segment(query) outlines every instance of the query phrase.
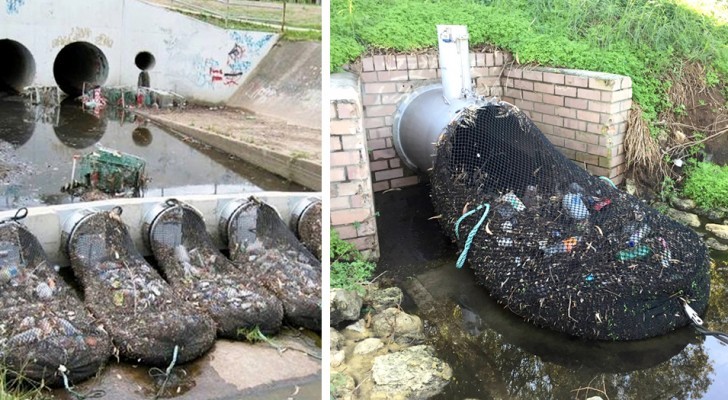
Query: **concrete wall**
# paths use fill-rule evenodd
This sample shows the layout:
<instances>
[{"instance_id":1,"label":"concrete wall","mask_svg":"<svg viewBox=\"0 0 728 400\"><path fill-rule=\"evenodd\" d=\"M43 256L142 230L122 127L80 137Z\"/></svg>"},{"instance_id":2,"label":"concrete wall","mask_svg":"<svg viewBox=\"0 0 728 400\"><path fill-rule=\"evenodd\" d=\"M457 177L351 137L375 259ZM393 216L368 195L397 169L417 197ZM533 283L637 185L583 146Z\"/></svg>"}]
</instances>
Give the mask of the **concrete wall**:
<instances>
[{"instance_id":1,"label":"concrete wall","mask_svg":"<svg viewBox=\"0 0 728 400\"><path fill-rule=\"evenodd\" d=\"M261 114L284 120L289 123L314 129L322 129L321 105L322 73L322 44L318 42L300 42L282 42L275 46L255 70L252 75L237 91L226 104L232 107L240 107Z\"/></svg>"},{"instance_id":2,"label":"concrete wall","mask_svg":"<svg viewBox=\"0 0 728 400\"><path fill-rule=\"evenodd\" d=\"M101 51L105 59L107 76L103 84L110 86L125 86L136 85L140 70L135 64L135 57L141 52L151 53L156 61L149 71L152 87L173 91L196 100L210 102L222 102L227 100L277 41L278 35L268 33L225 30L182 15L134 0L99 0L92 2L76 0L8 0L0 11L0 39L10 39L23 45L32 55L35 66L35 74L25 85L55 85L54 62L64 47L75 42L84 42ZM88 63L100 62L94 59Z\"/></svg>"},{"instance_id":3,"label":"concrete wall","mask_svg":"<svg viewBox=\"0 0 728 400\"><path fill-rule=\"evenodd\" d=\"M367 156L368 152L367 142L362 121L363 112L359 90L360 83L354 74L332 74L330 89L331 114L330 129L331 157L330 167L331 193L331 226L339 233L340 237L352 243L370 259L379 259L379 247L370 170Z\"/></svg>"},{"instance_id":4,"label":"concrete wall","mask_svg":"<svg viewBox=\"0 0 728 400\"><path fill-rule=\"evenodd\" d=\"M502 52L487 53L471 53L471 72L477 93L486 96L498 96L522 109L561 152L595 175L608 176L617 184L622 181L626 165L623 143L632 96L632 83L629 77L585 71L539 68L514 67L510 54ZM393 147L392 136L393 115L400 100L417 87L439 82L440 72L436 54L394 55L366 57L360 61L361 93L364 109L364 120L374 192L417 184L420 178L402 164Z\"/></svg>"}]
</instances>

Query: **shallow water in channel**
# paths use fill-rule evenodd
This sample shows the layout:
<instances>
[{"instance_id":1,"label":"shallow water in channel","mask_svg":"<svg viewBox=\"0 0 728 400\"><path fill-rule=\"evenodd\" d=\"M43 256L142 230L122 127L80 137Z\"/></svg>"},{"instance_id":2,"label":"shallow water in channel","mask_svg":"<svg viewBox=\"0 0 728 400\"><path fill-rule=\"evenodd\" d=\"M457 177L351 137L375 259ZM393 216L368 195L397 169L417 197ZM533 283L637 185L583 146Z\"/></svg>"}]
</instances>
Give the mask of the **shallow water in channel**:
<instances>
[{"instance_id":1,"label":"shallow water in channel","mask_svg":"<svg viewBox=\"0 0 728 400\"><path fill-rule=\"evenodd\" d=\"M435 214L430 202L428 187L423 186L377 194L376 203L380 215L377 219L382 256L375 276L384 272L381 278L402 287L406 294L404 309L423 318L429 342L435 346L438 355L453 367L453 379L437 399L584 399L599 395L605 399L725 399L728 395L728 347L715 338L701 336L689 327L658 338L628 342L587 342L533 326L505 309L489 297L485 289L475 284L473 272L467 268L456 270L457 248L443 235L437 220L427 220ZM713 275L709 310L703 319L710 330L728 332L728 254L713 252Z\"/></svg>"}]
</instances>

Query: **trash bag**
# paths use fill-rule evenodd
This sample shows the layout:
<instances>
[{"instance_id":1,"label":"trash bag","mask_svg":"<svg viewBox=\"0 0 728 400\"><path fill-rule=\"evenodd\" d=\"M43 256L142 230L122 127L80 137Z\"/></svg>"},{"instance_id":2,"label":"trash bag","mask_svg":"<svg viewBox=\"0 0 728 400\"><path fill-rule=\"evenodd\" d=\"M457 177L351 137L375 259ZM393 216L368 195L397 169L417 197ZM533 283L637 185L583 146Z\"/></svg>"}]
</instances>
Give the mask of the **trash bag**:
<instances>
[{"instance_id":1,"label":"trash bag","mask_svg":"<svg viewBox=\"0 0 728 400\"><path fill-rule=\"evenodd\" d=\"M73 270L83 289L85 303L110 335L121 356L134 362L158 366L167 365L173 360L174 349L178 346L177 363L183 363L194 359L205 353L214 344L216 325L210 317L201 313L174 293L172 289L144 259L135 248L126 226L121 219L121 209L117 207L109 211L84 210L83 214L70 231L66 231L66 248Z\"/></svg>"},{"instance_id":2,"label":"trash bag","mask_svg":"<svg viewBox=\"0 0 728 400\"><path fill-rule=\"evenodd\" d=\"M275 294L283 303L285 319L294 326L299 326L317 331L321 331L321 264L299 241L272 207L252 197L236 208L228 218L224 217L221 222L230 250L230 256L234 263L255 281L260 283Z\"/></svg>"},{"instance_id":3,"label":"trash bag","mask_svg":"<svg viewBox=\"0 0 728 400\"><path fill-rule=\"evenodd\" d=\"M695 232L663 215L633 196L618 190L606 180L592 175L560 153L531 121L515 107L502 102L467 108L448 126L437 144L431 180L431 197L443 228L462 249L459 262L468 261L478 281L506 308L537 325L588 339L613 340L641 339L663 334L691 323L683 309L686 302L700 314L706 310L709 293L709 261L707 248Z\"/></svg>"},{"instance_id":4,"label":"trash bag","mask_svg":"<svg viewBox=\"0 0 728 400\"><path fill-rule=\"evenodd\" d=\"M175 200L168 200L164 208L153 217L153 221L144 228L148 235L148 243L160 268L177 295L202 313L209 314L216 323L219 336L236 339L257 328L264 334L275 334L281 327L283 316L282 304L273 294L237 269L232 262L219 252L206 230L205 224L201 215L191 207Z\"/></svg>"},{"instance_id":5,"label":"trash bag","mask_svg":"<svg viewBox=\"0 0 728 400\"><path fill-rule=\"evenodd\" d=\"M63 376L59 370L62 365L66 368L64 372L71 383L76 383L97 374L111 354L111 341L106 333L98 327L99 323L88 313L74 291L55 270L35 236L16 220L0 221L0 362L9 375L6 381L19 380L41 381L50 386L63 385Z\"/></svg>"}]
</instances>

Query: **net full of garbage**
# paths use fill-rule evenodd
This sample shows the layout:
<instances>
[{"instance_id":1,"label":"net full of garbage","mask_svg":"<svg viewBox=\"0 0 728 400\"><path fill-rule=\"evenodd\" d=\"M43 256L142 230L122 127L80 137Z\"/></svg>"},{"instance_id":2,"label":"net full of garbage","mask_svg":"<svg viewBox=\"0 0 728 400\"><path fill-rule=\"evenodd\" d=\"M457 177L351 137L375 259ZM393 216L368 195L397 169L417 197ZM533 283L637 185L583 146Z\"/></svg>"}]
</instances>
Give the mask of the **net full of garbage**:
<instances>
[{"instance_id":1,"label":"net full of garbage","mask_svg":"<svg viewBox=\"0 0 728 400\"><path fill-rule=\"evenodd\" d=\"M121 209L117 207L109 211L83 210L71 217L64 226L64 244L73 270L83 289L85 306L93 313L109 334L122 357L143 364L166 366L174 359L175 347L179 347L176 362L183 363L201 356L214 344L216 329L214 321L181 298L144 259L136 249L126 227L121 218Z\"/></svg>"},{"instance_id":2,"label":"net full of garbage","mask_svg":"<svg viewBox=\"0 0 728 400\"><path fill-rule=\"evenodd\" d=\"M292 212L291 228L296 234L302 244L319 260L321 260L322 250L322 203L320 199L313 197L301 200L296 206Z\"/></svg>"},{"instance_id":3,"label":"net full of garbage","mask_svg":"<svg viewBox=\"0 0 728 400\"><path fill-rule=\"evenodd\" d=\"M652 209L637 198L613 187L610 182L590 174L561 154L526 116L513 106L501 102L465 108L445 130L437 144L434 166L431 176L432 200L444 229L457 243L461 250L458 267L467 260L478 281L506 308L536 325L588 339L611 340L634 340L660 335L691 323L683 308L686 302L700 314L706 310L709 293L709 261L707 249L695 232Z\"/></svg>"},{"instance_id":4,"label":"net full of garbage","mask_svg":"<svg viewBox=\"0 0 728 400\"><path fill-rule=\"evenodd\" d=\"M321 331L321 285L322 279L321 264L297 238L280 217L274 208L252 197L246 201L234 202L228 208L231 212L224 212L220 222L223 238L229 245L230 257L244 272L253 276L256 282L260 282L282 301L285 318L291 324L317 331Z\"/></svg>"},{"instance_id":5,"label":"net full of garbage","mask_svg":"<svg viewBox=\"0 0 728 400\"><path fill-rule=\"evenodd\" d=\"M283 317L282 303L269 291L256 283L253 277L243 273L217 249L208 233L202 216L192 207L175 200L169 200L159 209L155 209L144 228L148 235L148 242L156 260L176 294L201 312L210 315L216 322L219 336L235 339L257 328L264 334L276 333L280 329Z\"/></svg>"},{"instance_id":6,"label":"net full of garbage","mask_svg":"<svg viewBox=\"0 0 728 400\"><path fill-rule=\"evenodd\" d=\"M74 291L62 278L51 264L35 236L16 220L0 221L0 361L8 375L5 382L14 380L40 382L50 386L57 386L63 384L63 374L72 382L77 382L97 374L111 354L111 341L95 320L86 310Z\"/></svg>"}]
</instances>

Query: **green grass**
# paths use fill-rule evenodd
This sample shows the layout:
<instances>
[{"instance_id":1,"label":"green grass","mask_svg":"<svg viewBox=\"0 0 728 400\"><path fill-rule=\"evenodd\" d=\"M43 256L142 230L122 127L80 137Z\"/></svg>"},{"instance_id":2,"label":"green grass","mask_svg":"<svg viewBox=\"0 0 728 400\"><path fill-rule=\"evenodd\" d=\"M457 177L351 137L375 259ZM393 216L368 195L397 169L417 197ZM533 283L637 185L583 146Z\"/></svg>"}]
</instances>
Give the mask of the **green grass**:
<instances>
[{"instance_id":1,"label":"green grass","mask_svg":"<svg viewBox=\"0 0 728 400\"><path fill-rule=\"evenodd\" d=\"M332 228L330 231L330 259L331 263L330 270L330 283L331 287L362 291L362 286L369 281L376 266L375 264L364 259L361 253L351 244L341 239L336 231Z\"/></svg>"},{"instance_id":2,"label":"green grass","mask_svg":"<svg viewBox=\"0 0 728 400\"><path fill-rule=\"evenodd\" d=\"M8 372L5 366L0 365L0 400L41 400L50 399L50 396L43 392L43 387L28 381L22 377L16 377L12 380L8 380ZM27 389L23 389L23 386L27 386Z\"/></svg>"},{"instance_id":3,"label":"green grass","mask_svg":"<svg viewBox=\"0 0 728 400\"><path fill-rule=\"evenodd\" d=\"M306 27L314 30L293 30L287 29L283 32L282 39L289 41L321 41L321 25L311 25ZM280 33L280 29L276 27L231 20L227 22L227 29L276 33ZM226 24L224 19L214 16L203 14L195 14L180 12L181 13L210 24L225 28Z\"/></svg>"},{"instance_id":4,"label":"green grass","mask_svg":"<svg viewBox=\"0 0 728 400\"><path fill-rule=\"evenodd\" d=\"M710 67L711 78L723 80L728 74L728 7L724 1L707 8L713 15L689 7L685 0L443 0L437 1L393 0L331 0L331 65L333 70L355 59L368 49L384 49L404 52L436 46L436 24L463 24L468 26L471 45L490 44L512 51L520 62L622 74L633 78L633 99L640 104L648 121L654 121L658 113L670 107L666 94L669 83L663 78L683 60L701 61Z\"/></svg>"},{"instance_id":5,"label":"green grass","mask_svg":"<svg viewBox=\"0 0 728 400\"><path fill-rule=\"evenodd\" d=\"M699 207L706 209L712 209L718 207L728 207L728 166L719 166L715 164L707 162L698 162L689 168L686 180L682 190L683 194L694 200Z\"/></svg>"}]
</instances>

